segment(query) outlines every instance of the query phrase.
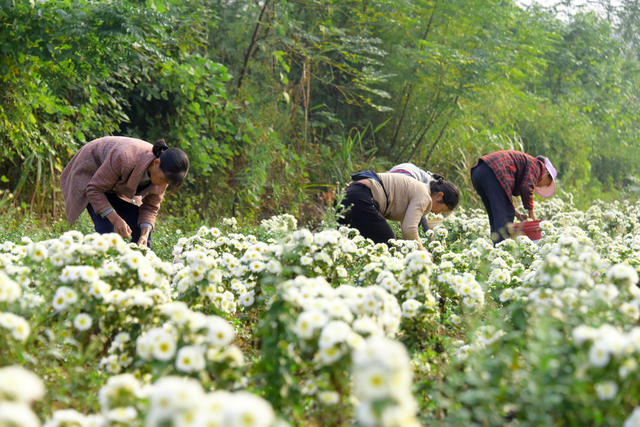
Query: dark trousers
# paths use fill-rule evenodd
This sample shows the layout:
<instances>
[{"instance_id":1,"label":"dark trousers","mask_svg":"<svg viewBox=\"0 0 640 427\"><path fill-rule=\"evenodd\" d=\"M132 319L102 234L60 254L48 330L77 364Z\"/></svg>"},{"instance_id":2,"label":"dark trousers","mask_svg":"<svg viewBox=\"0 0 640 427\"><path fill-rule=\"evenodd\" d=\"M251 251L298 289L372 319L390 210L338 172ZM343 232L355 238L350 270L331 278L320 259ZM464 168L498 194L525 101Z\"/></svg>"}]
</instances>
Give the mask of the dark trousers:
<instances>
[{"instance_id":1,"label":"dark trousers","mask_svg":"<svg viewBox=\"0 0 640 427\"><path fill-rule=\"evenodd\" d=\"M394 239L395 235L388 223L381 213L376 202L375 202L371 191L366 185L358 183L351 183L346 190L346 197L342 200L342 204L345 209L344 218L339 219L339 223L349 226L358 230L363 237L372 239L375 243L387 243L389 239Z\"/></svg>"},{"instance_id":2,"label":"dark trousers","mask_svg":"<svg viewBox=\"0 0 640 427\"><path fill-rule=\"evenodd\" d=\"M505 191L500 184L491 168L486 163L479 161L478 165L471 169L471 178L474 188L481 198L489 217L492 240L497 243L508 237L507 224L513 223L515 215L515 210L511 201Z\"/></svg>"},{"instance_id":3,"label":"dark trousers","mask_svg":"<svg viewBox=\"0 0 640 427\"><path fill-rule=\"evenodd\" d=\"M105 193L114 211L128 224L131 229L131 241L137 243L140 237L141 231L138 222L139 207L135 205L122 200L113 193ZM94 228L97 233L104 234L114 232L114 228L108 219L102 217L94 211L91 204L87 204L87 209L94 224ZM147 243L147 247L151 248L151 234L150 232Z\"/></svg>"}]
</instances>

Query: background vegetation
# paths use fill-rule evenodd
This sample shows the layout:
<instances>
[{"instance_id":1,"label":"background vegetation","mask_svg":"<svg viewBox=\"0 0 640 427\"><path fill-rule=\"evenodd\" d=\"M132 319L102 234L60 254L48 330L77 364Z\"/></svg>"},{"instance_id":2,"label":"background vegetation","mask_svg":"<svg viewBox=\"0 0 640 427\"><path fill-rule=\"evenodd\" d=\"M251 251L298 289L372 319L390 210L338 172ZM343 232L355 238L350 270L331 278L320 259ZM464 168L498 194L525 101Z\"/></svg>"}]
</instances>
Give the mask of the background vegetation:
<instances>
[{"instance_id":1,"label":"background vegetation","mask_svg":"<svg viewBox=\"0 0 640 427\"><path fill-rule=\"evenodd\" d=\"M509 147L549 156L559 169L562 188L575 194L578 206L597 198L618 197L622 188L632 189L640 172L639 158L640 3L636 0L602 1L604 13L577 10L572 16L557 15L554 9L522 8L511 0L122 0L100 1L76 0L41 1L0 0L0 148L1 206L18 206L43 218L60 217L62 202L57 176L80 145L105 134L123 134L152 141L161 137L188 152L194 167L181 194L169 197L163 209L182 215L193 226L205 218L238 215L252 219L286 211L304 218L317 218L335 185L348 179L349 172L364 168L383 170L397 162L410 161L443 174L469 190L468 169L480 154Z\"/></svg>"}]
</instances>

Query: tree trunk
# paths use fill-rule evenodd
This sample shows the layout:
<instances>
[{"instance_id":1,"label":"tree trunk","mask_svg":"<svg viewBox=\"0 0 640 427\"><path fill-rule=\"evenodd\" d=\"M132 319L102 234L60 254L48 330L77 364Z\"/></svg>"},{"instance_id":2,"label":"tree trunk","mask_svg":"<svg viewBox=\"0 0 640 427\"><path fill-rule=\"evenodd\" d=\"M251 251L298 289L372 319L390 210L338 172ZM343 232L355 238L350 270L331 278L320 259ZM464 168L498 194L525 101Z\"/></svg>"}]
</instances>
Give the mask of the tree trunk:
<instances>
[{"instance_id":1,"label":"tree trunk","mask_svg":"<svg viewBox=\"0 0 640 427\"><path fill-rule=\"evenodd\" d=\"M427 165L428 164L430 159L437 144L438 144L442 137L450 121L453 114L453 108L452 110L447 119L447 120L441 129L439 135L431 146L428 152L427 156L425 160L425 165ZM453 102L453 107L454 109L458 99L458 98L457 94Z\"/></svg>"},{"instance_id":2,"label":"tree trunk","mask_svg":"<svg viewBox=\"0 0 640 427\"><path fill-rule=\"evenodd\" d=\"M405 117L406 111L412 91L413 87L413 83L411 81L405 88L403 95L404 103L401 114L396 125L393 136L390 142L390 147L392 151L396 144L398 135ZM421 40L426 40L430 31L432 23L434 17L437 4L437 0L435 1L428 23ZM399 159L400 155L396 158L396 162L400 161ZM403 148L402 153L405 152Z\"/></svg>"},{"instance_id":3,"label":"tree trunk","mask_svg":"<svg viewBox=\"0 0 640 427\"><path fill-rule=\"evenodd\" d=\"M267 11L271 0L265 0L260 14L257 22L255 26L249 46L245 54L243 65L239 77L236 89L240 89L244 77L247 72L249 60L255 48L257 41L258 37L258 32L262 23L263 18Z\"/></svg>"}]
</instances>

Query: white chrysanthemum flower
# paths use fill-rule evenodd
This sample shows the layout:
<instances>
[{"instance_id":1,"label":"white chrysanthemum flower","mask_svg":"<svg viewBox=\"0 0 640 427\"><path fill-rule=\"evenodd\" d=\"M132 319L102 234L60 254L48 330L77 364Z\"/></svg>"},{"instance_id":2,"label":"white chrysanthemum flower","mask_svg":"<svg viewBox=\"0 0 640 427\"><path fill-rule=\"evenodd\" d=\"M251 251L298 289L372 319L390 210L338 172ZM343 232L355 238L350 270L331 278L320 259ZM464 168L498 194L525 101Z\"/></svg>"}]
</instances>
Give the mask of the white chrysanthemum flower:
<instances>
[{"instance_id":1,"label":"white chrysanthemum flower","mask_svg":"<svg viewBox=\"0 0 640 427\"><path fill-rule=\"evenodd\" d=\"M101 270L103 278L104 277L113 277L122 274L122 270L117 262L113 260L108 260L103 263Z\"/></svg>"},{"instance_id":2,"label":"white chrysanthemum flower","mask_svg":"<svg viewBox=\"0 0 640 427\"><path fill-rule=\"evenodd\" d=\"M302 339L311 339L317 330L324 326L328 320L327 316L318 310L309 310L301 313L298 317L293 331Z\"/></svg>"},{"instance_id":3,"label":"white chrysanthemum flower","mask_svg":"<svg viewBox=\"0 0 640 427\"><path fill-rule=\"evenodd\" d=\"M237 226L237 219L234 217L226 217L222 219L222 222L224 225L232 227L232 228Z\"/></svg>"},{"instance_id":4,"label":"white chrysanthemum flower","mask_svg":"<svg viewBox=\"0 0 640 427\"><path fill-rule=\"evenodd\" d=\"M415 405L399 405L387 408L383 411L381 425L388 426L419 427L422 425L415 416Z\"/></svg>"},{"instance_id":5,"label":"white chrysanthemum flower","mask_svg":"<svg viewBox=\"0 0 640 427\"><path fill-rule=\"evenodd\" d=\"M326 347L320 347L319 351L317 352L316 357L319 363L323 365L328 365L333 363L339 359L346 354L346 350L338 345L333 345Z\"/></svg>"},{"instance_id":6,"label":"white chrysanthemum flower","mask_svg":"<svg viewBox=\"0 0 640 427\"><path fill-rule=\"evenodd\" d=\"M120 253L126 247L126 243L125 242L120 235L114 232L112 233L108 233L100 236L107 242L107 244L112 248L116 248Z\"/></svg>"},{"instance_id":7,"label":"white chrysanthemum flower","mask_svg":"<svg viewBox=\"0 0 640 427\"><path fill-rule=\"evenodd\" d=\"M178 352L176 358L176 368L180 371L189 373L202 371L205 367L204 349L199 346L183 346Z\"/></svg>"},{"instance_id":8,"label":"white chrysanthemum flower","mask_svg":"<svg viewBox=\"0 0 640 427\"><path fill-rule=\"evenodd\" d=\"M638 283L638 274L636 269L626 264L616 264L607 271L607 279L612 280L620 281L631 284L634 284Z\"/></svg>"},{"instance_id":9,"label":"white chrysanthemum flower","mask_svg":"<svg viewBox=\"0 0 640 427\"><path fill-rule=\"evenodd\" d=\"M7 399L28 404L43 398L45 391L43 383L37 375L19 366L7 366L0 369L0 400Z\"/></svg>"},{"instance_id":10,"label":"white chrysanthemum flower","mask_svg":"<svg viewBox=\"0 0 640 427\"><path fill-rule=\"evenodd\" d=\"M309 380L305 380L302 385L301 389L301 393L306 396L311 396L315 394L318 390L318 386L316 382L316 380L311 379Z\"/></svg>"},{"instance_id":11,"label":"white chrysanthemum flower","mask_svg":"<svg viewBox=\"0 0 640 427\"><path fill-rule=\"evenodd\" d=\"M151 339L148 334L142 334L136 341L136 351L137 355L143 359L148 361L152 360L153 356L153 343Z\"/></svg>"},{"instance_id":12,"label":"white chrysanthemum flower","mask_svg":"<svg viewBox=\"0 0 640 427\"><path fill-rule=\"evenodd\" d=\"M0 401L0 425L14 427L12 426L27 427L40 427L40 421L27 404L19 402Z\"/></svg>"},{"instance_id":13,"label":"white chrysanthemum flower","mask_svg":"<svg viewBox=\"0 0 640 427\"><path fill-rule=\"evenodd\" d=\"M402 315L407 318L411 318L415 317L419 309L422 305L420 302L414 299L409 299L402 303Z\"/></svg>"},{"instance_id":14,"label":"white chrysanthemum flower","mask_svg":"<svg viewBox=\"0 0 640 427\"><path fill-rule=\"evenodd\" d=\"M222 408L222 421L221 425L233 427L269 427L275 422L275 414L270 404L265 400L260 397L247 392L242 391L233 393Z\"/></svg>"},{"instance_id":15,"label":"white chrysanthemum flower","mask_svg":"<svg viewBox=\"0 0 640 427\"><path fill-rule=\"evenodd\" d=\"M237 278L233 278L230 283L231 290L232 290L237 294L242 294L246 292L247 288L245 284Z\"/></svg>"},{"instance_id":16,"label":"white chrysanthemum flower","mask_svg":"<svg viewBox=\"0 0 640 427\"><path fill-rule=\"evenodd\" d=\"M34 244L30 249L29 252L31 259L37 262L40 262L45 259L48 255L48 251L45 245L42 242Z\"/></svg>"},{"instance_id":17,"label":"white chrysanthemum flower","mask_svg":"<svg viewBox=\"0 0 640 427\"><path fill-rule=\"evenodd\" d=\"M496 330L494 326L488 325L479 327L475 332L475 335L480 345L485 346L491 345L505 335L505 332L501 330Z\"/></svg>"},{"instance_id":18,"label":"white chrysanthemum flower","mask_svg":"<svg viewBox=\"0 0 640 427\"><path fill-rule=\"evenodd\" d=\"M640 407L636 407L629 417L624 421L623 427L640 427Z\"/></svg>"},{"instance_id":19,"label":"white chrysanthemum flower","mask_svg":"<svg viewBox=\"0 0 640 427\"><path fill-rule=\"evenodd\" d=\"M99 299L103 299L111 290L111 286L107 283L101 280L98 280L91 283L89 287L89 294L93 297Z\"/></svg>"},{"instance_id":20,"label":"white chrysanthemum flower","mask_svg":"<svg viewBox=\"0 0 640 427\"><path fill-rule=\"evenodd\" d=\"M601 285L596 285L594 288L595 293L601 298L607 302L612 303L619 294L619 289L614 285L610 284L606 285L605 284Z\"/></svg>"},{"instance_id":21,"label":"white chrysanthemum flower","mask_svg":"<svg viewBox=\"0 0 640 427\"><path fill-rule=\"evenodd\" d=\"M609 362L610 358L610 352L607 345L602 341L597 341L591 346L589 353L589 360L591 365L595 367L602 367L606 366Z\"/></svg>"},{"instance_id":22,"label":"white chrysanthemum flower","mask_svg":"<svg viewBox=\"0 0 640 427\"><path fill-rule=\"evenodd\" d=\"M233 339L235 335L234 329L228 322L221 318L216 316L209 316L207 322L207 334L209 342L213 345L219 347L223 347L229 345Z\"/></svg>"},{"instance_id":23,"label":"white chrysanthemum flower","mask_svg":"<svg viewBox=\"0 0 640 427\"><path fill-rule=\"evenodd\" d=\"M417 279L417 283L421 285L423 288L427 288L428 287L430 283L429 276L426 274L420 274Z\"/></svg>"},{"instance_id":24,"label":"white chrysanthemum flower","mask_svg":"<svg viewBox=\"0 0 640 427\"><path fill-rule=\"evenodd\" d=\"M204 266L200 264L196 265L187 268L189 278L192 283L196 283L204 279L205 277L206 270Z\"/></svg>"},{"instance_id":25,"label":"white chrysanthemum flower","mask_svg":"<svg viewBox=\"0 0 640 427\"><path fill-rule=\"evenodd\" d=\"M581 325L573 329L572 333L572 337L574 341L578 344L580 344L587 340L591 340L599 336L598 330L589 326Z\"/></svg>"},{"instance_id":26,"label":"white chrysanthemum flower","mask_svg":"<svg viewBox=\"0 0 640 427\"><path fill-rule=\"evenodd\" d=\"M489 277L489 282L492 283L497 283L506 284L510 282L511 280L511 275L509 271L507 269L503 268L497 268L492 271Z\"/></svg>"},{"instance_id":27,"label":"white chrysanthemum flower","mask_svg":"<svg viewBox=\"0 0 640 427\"><path fill-rule=\"evenodd\" d=\"M343 266L339 265L341 266L337 266L335 270L337 277L343 278L347 278L348 277L348 273L346 269Z\"/></svg>"},{"instance_id":28,"label":"white chrysanthemum flower","mask_svg":"<svg viewBox=\"0 0 640 427\"><path fill-rule=\"evenodd\" d=\"M626 378L628 375L636 371L638 367L638 362L633 358L628 358L620 365L619 370L619 374L622 379Z\"/></svg>"},{"instance_id":29,"label":"white chrysanthemum flower","mask_svg":"<svg viewBox=\"0 0 640 427\"><path fill-rule=\"evenodd\" d=\"M241 305L245 307L249 307L253 305L255 301L255 299L253 291L249 292L247 292L242 294L238 299L238 301Z\"/></svg>"},{"instance_id":30,"label":"white chrysanthemum flower","mask_svg":"<svg viewBox=\"0 0 640 427\"><path fill-rule=\"evenodd\" d=\"M381 327L376 322L374 319L368 316L364 316L355 320L352 325L354 331L358 333L366 336L371 335L381 335L382 333Z\"/></svg>"},{"instance_id":31,"label":"white chrysanthemum flower","mask_svg":"<svg viewBox=\"0 0 640 427\"><path fill-rule=\"evenodd\" d=\"M370 427L381 425L379 421L378 416L374 410L373 406L373 402L365 401L360 401L356 406L356 418L360 425Z\"/></svg>"},{"instance_id":32,"label":"white chrysanthemum flower","mask_svg":"<svg viewBox=\"0 0 640 427\"><path fill-rule=\"evenodd\" d=\"M454 313L451 313L449 317L449 319L453 325L458 325L461 323L462 319L460 316Z\"/></svg>"},{"instance_id":33,"label":"white chrysanthemum flower","mask_svg":"<svg viewBox=\"0 0 640 427\"><path fill-rule=\"evenodd\" d=\"M207 280L209 284L216 285L222 282L223 274L221 270L217 268L212 268L207 274Z\"/></svg>"},{"instance_id":34,"label":"white chrysanthemum flower","mask_svg":"<svg viewBox=\"0 0 640 427\"><path fill-rule=\"evenodd\" d=\"M29 323L22 317L14 314L6 312L7 313L0 313L0 326L10 330L12 337L16 340L20 342L24 342L28 337L31 331Z\"/></svg>"},{"instance_id":35,"label":"white chrysanthemum flower","mask_svg":"<svg viewBox=\"0 0 640 427\"><path fill-rule=\"evenodd\" d=\"M387 399L387 408L398 407L398 415L403 414L403 419L406 413L410 418L414 416L417 406L411 394L412 379L410 358L405 348L401 344L383 337L374 337L366 340L363 346L356 350L352 356L352 361L354 396L359 402L357 410L359 421L364 424L365 419L360 419L361 415L371 421L371 416L376 421L372 425L383 424L378 414L365 410L367 406L376 403L381 399Z\"/></svg>"},{"instance_id":36,"label":"white chrysanthemum flower","mask_svg":"<svg viewBox=\"0 0 640 427\"><path fill-rule=\"evenodd\" d=\"M325 405L334 405L338 403L340 399L340 394L335 391L322 391L316 394L319 402Z\"/></svg>"},{"instance_id":37,"label":"white chrysanthemum flower","mask_svg":"<svg viewBox=\"0 0 640 427\"><path fill-rule=\"evenodd\" d=\"M141 282L151 285L155 282L157 278L157 274L154 268L149 265L142 265L138 270L138 277Z\"/></svg>"},{"instance_id":38,"label":"white chrysanthemum flower","mask_svg":"<svg viewBox=\"0 0 640 427\"><path fill-rule=\"evenodd\" d=\"M44 427L52 427L73 425L74 426L76 425L85 426L86 416L79 412L73 409L64 409L55 411L52 415L52 419L47 422Z\"/></svg>"},{"instance_id":39,"label":"white chrysanthemum flower","mask_svg":"<svg viewBox=\"0 0 640 427\"><path fill-rule=\"evenodd\" d=\"M128 267L132 269L136 269L140 267L144 261L144 257L140 252L134 251L130 251L130 252L126 254L123 258L124 264L128 266Z\"/></svg>"},{"instance_id":40,"label":"white chrysanthemum flower","mask_svg":"<svg viewBox=\"0 0 640 427\"><path fill-rule=\"evenodd\" d=\"M162 304L159 308L160 312L164 314L170 318L174 322L179 325L183 325L189 321L190 310L186 304L182 302L169 302L171 303Z\"/></svg>"},{"instance_id":41,"label":"white chrysanthemum flower","mask_svg":"<svg viewBox=\"0 0 640 427\"><path fill-rule=\"evenodd\" d=\"M148 391L149 404L149 414L147 417L147 422L155 417L161 417L184 411L185 410L194 409L203 402L204 394L201 384L198 381L191 378L172 376L164 376L154 383Z\"/></svg>"},{"instance_id":42,"label":"white chrysanthemum flower","mask_svg":"<svg viewBox=\"0 0 640 427\"><path fill-rule=\"evenodd\" d=\"M52 304L54 309L58 311L64 310L72 304L77 301L77 295L75 291L71 288L64 286L60 286L56 291L53 298Z\"/></svg>"},{"instance_id":43,"label":"white chrysanthemum flower","mask_svg":"<svg viewBox=\"0 0 640 427\"><path fill-rule=\"evenodd\" d=\"M640 351L640 327L635 327L631 329L627 335L628 340L630 345L634 348L636 352Z\"/></svg>"},{"instance_id":44,"label":"white chrysanthemum flower","mask_svg":"<svg viewBox=\"0 0 640 427\"><path fill-rule=\"evenodd\" d=\"M471 345L463 345L454 350L454 354L458 359L463 360L467 358L471 353L472 349Z\"/></svg>"},{"instance_id":45,"label":"white chrysanthemum flower","mask_svg":"<svg viewBox=\"0 0 640 427\"><path fill-rule=\"evenodd\" d=\"M605 381L595 385L596 394L600 400L610 400L616 397L618 389L617 383L613 381Z\"/></svg>"},{"instance_id":46,"label":"white chrysanthemum flower","mask_svg":"<svg viewBox=\"0 0 640 427\"><path fill-rule=\"evenodd\" d=\"M92 240L90 244L91 248L95 250L96 252L103 253L107 252L111 246L111 244L109 240L106 236L100 235L96 235Z\"/></svg>"},{"instance_id":47,"label":"white chrysanthemum flower","mask_svg":"<svg viewBox=\"0 0 640 427\"><path fill-rule=\"evenodd\" d=\"M600 327L600 335L601 333L600 341L602 341L610 353L614 355L619 356L627 353L627 350L630 350L633 344L628 340L626 336L615 328L609 325L604 325Z\"/></svg>"},{"instance_id":48,"label":"white chrysanthemum flower","mask_svg":"<svg viewBox=\"0 0 640 427\"><path fill-rule=\"evenodd\" d=\"M269 260L266 265L266 269L269 273L274 274L280 274L282 271L282 266L280 262L276 260Z\"/></svg>"},{"instance_id":49,"label":"white chrysanthemum flower","mask_svg":"<svg viewBox=\"0 0 640 427\"><path fill-rule=\"evenodd\" d=\"M73 322L75 328L79 330L80 331L85 331L91 328L92 324L92 319L88 314L84 313L79 313L75 318Z\"/></svg>"},{"instance_id":50,"label":"white chrysanthemum flower","mask_svg":"<svg viewBox=\"0 0 640 427\"><path fill-rule=\"evenodd\" d=\"M354 377L354 381L356 389L359 390L358 398L364 400L375 400L389 397L391 387L390 383L392 380L391 376L392 372L388 368L383 365L374 365L370 366L366 366L361 369L356 370L356 374Z\"/></svg>"},{"instance_id":51,"label":"white chrysanthemum flower","mask_svg":"<svg viewBox=\"0 0 640 427\"><path fill-rule=\"evenodd\" d=\"M514 299L515 296L513 288L505 288L501 293L499 298L501 302L506 302Z\"/></svg>"},{"instance_id":52,"label":"white chrysanthemum flower","mask_svg":"<svg viewBox=\"0 0 640 427\"><path fill-rule=\"evenodd\" d=\"M216 285L210 283L200 289L201 294L211 299L215 299L217 295L217 289ZM183 292L187 289L181 290L179 287L178 290L179 292Z\"/></svg>"},{"instance_id":53,"label":"white chrysanthemum flower","mask_svg":"<svg viewBox=\"0 0 640 427\"><path fill-rule=\"evenodd\" d=\"M161 361L167 361L173 358L175 354L177 345L175 336L160 328L154 328L152 333L149 335L153 336L152 341L152 348L151 352L154 358Z\"/></svg>"},{"instance_id":54,"label":"white chrysanthemum flower","mask_svg":"<svg viewBox=\"0 0 640 427\"><path fill-rule=\"evenodd\" d=\"M7 302L11 303L19 299L22 293L20 285L10 278L4 273L0 270L0 302Z\"/></svg>"},{"instance_id":55,"label":"white chrysanthemum flower","mask_svg":"<svg viewBox=\"0 0 640 427\"><path fill-rule=\"evenodd\" d=\"M346 341L352 331L351 327L344 321L337 320L328 322L322 329L318 342L319 348L328 347L332 347L339 343Z\"/></svg>"},{"instance_id":56,"label":"white chrysanthemum flower","mask_svg":"<svg viewBox=\"0 0 640 427\"><path fill-rule=\"evenodd\" d=\"M82 425L84 427L103 427L107 425L107 421L105 417L103 415L99 414L91 414L86 416L85 415L85 419Z\"/></svg>"},{"instance_id":57,"label":"white chrysanthemum flower","mask_svg":"<svg viewBox=\"0 0 640 427\"><path fill-rule=\"evenodd\" d=\"M620 311L628 317L629 319L637 321L640 317L640 309L638 305L626 302L625 302L620 305Z\"/></svg>"},{"instance_id":58,"label":"white chrysanthemum flower","mask_svg":"<svg viewBox=\"0 0 640 427\"><path fill-rule=\"evenodd\" d=\"M121 423L126 425L131 423L137 419L138 413L135 407L131 406L121 407L115 408L109 411L106 415L107 420L113 423Z\"/></svg>"},{"instance_id":59,"label":"white chrysanthemum flower","mask_svg":"<svg viewBox=\"0 0 640 427\"><path fill-rule=\"evenodd\" d=\"M232 393L224 390L217 390L203 396L201 405L199 407L195 417L194 425L201 426L223 426L223 411L229 407L229 403L232 399Z\"/></svg>"}]
</instances>

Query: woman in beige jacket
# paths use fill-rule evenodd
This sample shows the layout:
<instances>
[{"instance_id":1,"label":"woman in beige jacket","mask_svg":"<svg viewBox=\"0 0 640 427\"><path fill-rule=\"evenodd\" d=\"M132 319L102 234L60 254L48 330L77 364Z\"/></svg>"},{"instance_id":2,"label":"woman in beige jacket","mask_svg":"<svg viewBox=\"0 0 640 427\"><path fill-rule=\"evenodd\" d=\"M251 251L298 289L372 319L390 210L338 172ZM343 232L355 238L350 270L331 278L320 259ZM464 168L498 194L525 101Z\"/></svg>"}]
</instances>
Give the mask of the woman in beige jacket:
<instances>
[{"instance_id":1,"label":"woman in beige jacket","mask_svg":"<svg viewBox=\"0 0 640 427\"><path fill-rule=\"evenodd\" d=\"M92 141L83 146L73 157L62 173L61 182L68 222L71 226L86 207L93 221L97 233L117 232L124 238L130 238L139 245L151 246L151 233L165 190L169 184L181 186L189 167L189 161L185 153L177 148L169 148L162 139L153 145L140 139L116 136L107 136Z\"/></svg>"},{"instance_id":2,"label":"woman in beige jacket","mask_svg":"<svg viewBox=\"0 0 640 427\"><path fill-rule=\"evenodd\" d=\"M419 249L424 249L418 235L418 227L421 217L430 212L438 214L451 212L457 206L459 199L459 191L453 183L446 181L441 177L427 184L402 174L392 173L385 173L375 174L370 171L352 175L352 181L347 188L342 204L347 209L344 216L340 222L359 230L364 237L372 239L376 243L385 243L390 239L396 238L386 219L401 221L402 239L417 241Z\"/></svg>"}]
</instances>

